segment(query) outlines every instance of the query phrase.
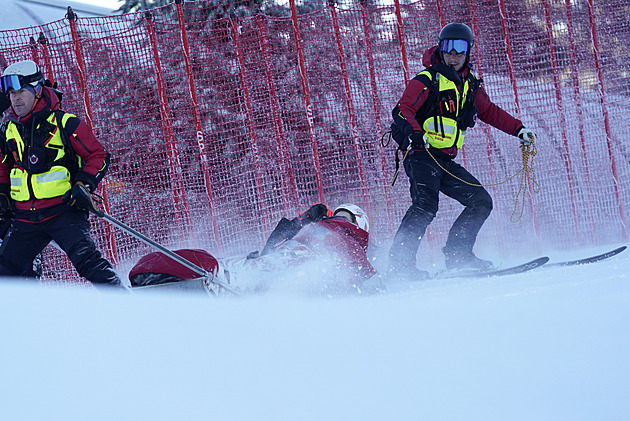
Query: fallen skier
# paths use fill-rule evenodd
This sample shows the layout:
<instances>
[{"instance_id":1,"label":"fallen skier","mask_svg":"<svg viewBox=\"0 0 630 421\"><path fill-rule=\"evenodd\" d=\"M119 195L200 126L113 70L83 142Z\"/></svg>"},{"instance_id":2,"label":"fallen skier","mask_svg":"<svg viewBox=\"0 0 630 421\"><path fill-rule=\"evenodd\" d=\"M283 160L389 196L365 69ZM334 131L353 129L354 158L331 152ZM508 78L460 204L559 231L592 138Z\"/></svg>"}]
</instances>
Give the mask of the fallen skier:
<instances>
[{"instance_id":1,"label":"fallen skier","mask_svg":"<svg viewBox=\"0 0 630 421\"><path fill-rule=\"evenodd\" d=\"M361 285L376 274L366 255L369 236L369 224L366 213L359 207L351 204L339 205L333 212L324 204L318 203L291 220L282 218L270 235L262 250L250 253L246 258L233 258L217 259L204 250L188 249L178 250L174 252L216 276L220 281L244 292L262 293L272 288L311 290L327 293L361 292ZM128 274L133 288L153 285L171 285L195 278L199 275L158 251L143 257Z\"/></svg>"}]
</instances>

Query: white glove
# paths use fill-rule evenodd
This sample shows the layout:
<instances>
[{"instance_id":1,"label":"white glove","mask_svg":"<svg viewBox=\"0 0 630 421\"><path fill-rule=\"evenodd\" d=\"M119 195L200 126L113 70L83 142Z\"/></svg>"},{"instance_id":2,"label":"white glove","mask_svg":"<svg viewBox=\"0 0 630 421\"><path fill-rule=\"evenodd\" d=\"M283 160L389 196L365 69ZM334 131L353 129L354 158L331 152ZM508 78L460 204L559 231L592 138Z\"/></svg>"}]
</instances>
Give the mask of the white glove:
<instances>
[{"instance_id":1,"label":"white glove","mask_svg":"<svg viewBox=\"0 0 630 421\"><path fill-rule=\"evenodd\" d=\"M518 136L519 138L521 143L526 146L531 144L531 143L536 141L536 134L530 129L524 127L519 130L517 137Z\"/></svg>"}]
</instances>

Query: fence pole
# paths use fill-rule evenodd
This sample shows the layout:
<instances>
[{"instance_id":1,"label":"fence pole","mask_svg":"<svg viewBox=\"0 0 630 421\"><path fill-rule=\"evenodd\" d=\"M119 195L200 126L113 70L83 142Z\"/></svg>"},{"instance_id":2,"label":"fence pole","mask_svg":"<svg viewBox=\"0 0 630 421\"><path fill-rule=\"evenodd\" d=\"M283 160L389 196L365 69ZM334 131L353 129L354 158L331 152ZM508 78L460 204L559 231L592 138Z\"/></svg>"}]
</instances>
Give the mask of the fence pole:
<instances>
[{"instance_id":1,"label":"fence pole","mask_svg":"<svg viewBox=\"0 0 630 421\"><path fill-rule=\"evenodd\" d=\"M394 0L396 19L396 26L398 39L400 47L402 64L404 77L405 87L409 82L409 75L408 62L404 37L403 30L403 26L402 15L400 7L400 0Z\"/></svg>"},{"instance_id":2,"label":"fence pole","mask_svg":"<svg viewBox=\"0 0 630 421\"><path fill-rule=\"evenodd\" d=\"M580 231L581 226L577 208L575 187L577 181L573 176L573 168L568 144L566 119L562 95L562 90L554 45L549 0L543 0L543 4L549 47L549 55L552 68L552 72L556 101L556 106L559 112L560 120L560 129L563 142L562 143L563 152L565 156L563 160L565 165L565 171L567 176L575 229L577 241L583 244L583 240Z\"/></svg>"},{"instance_id":3,"label":"fence pole","mask_svg":"<svg viewBox=\"0 0 630 421\"><path fill-rule=\"evenodd\" d=\"M54 85L56 79L52 69L51 59L50 54L48 47L48 40L41 31L38 38L38 42L42 47L42 53L45 65L48 72L48 78L53 85Z\"/></svg>"},{"instance_id":4,"label":"fence pole","mask_svg":"<svg viewBox=\"0 0 630 421\"><path fill-rule=\"evenodd\" d=\"M276 143L279 153L282 168L281 179L282 180L283 198L289 198L288 208L292 208L296 215L300 211L298 195L298 190L287 148L287 138L280 110L281 106L273 77L271 66L271 56L269 44L268 30L263 15L259 14L255 16L258 30L262 55L267 83L267 87L269 91L270 108L275 134Z\"/></svg>"},{"instance_id":5,"label":"fence pole","mask_svg":"<svg viewBox=\"0 0 630 421\"><path fill-rule=\"evenodd\" d=\"M604 126L606 134L608 151L610 160L613 179L613 183L619 211L622 228L622 233L624 241L628 241L628 225L626 220L625 211L621 194L619 187L620 183L615 156L613 149L613 141L610 127L609 114L607 106L606 95L604 84L604 80L599 47L592 0L587 0L590 28L593 45L593 51L597 73L601 107L604 120Z\"/></svg>"},{"instance_id":6,"label":"fence pole","mask_svg":"<svg viewBox=\"0 0 630 421\"><path fill-rule=\"evenodd\" d=\"M242 95L246 118L246 124L249 140L248 144L250 144L253 157L256 189L259 211L261 218L261 222L258 226L259 230L264 231L270 219L267 209L263 208L264 203L264 187L262 183L264 176L261 163L260 150L254 126L253 115L253 109L246 77L246 71L238 29L233 17L231 15L229 18L231 33L235 48L240 84L240 88Z\"/></svg>"},{"instance_id":7,"label":"fence pole","mask_svg":"<svg viewBox=\"0 0 630 421\"><path fill-rule=\"evenodd\" d=\"M444 7L443 0L436 0L436 8L437 8L440 25L440 29L446 25L445 12Z\"/></svg>"},{"instance_id":8,"label":"fence pole","mask_svg":"<svg viewBox=\"0 0 630 421\"><path fill-rule=\"evenodd\" d=\"M302 85L306 108L309 135L310 139L313 156L313 162L315 169L315 176L319 199L320 202L325 203L323 188L323 183L319 160L317 145L317 141L314 130L314 122L312 105L310 95L310 91L306 71L306 67L301 36L300 33L295 0L289 0L291 11L292 23L296 48L299 72Z\"/></svg>"},{"instance_id":9,"label":"fence pole","mask_svg":"<svg viewBox=\"0 0 630 421\"><path fill-rule=\"evenodd\" d=\"M570 56L570 66L571 80L573 88L573 102L576 112L577 117L574 121L578 128L579 137L579 141L582 153L582 163L585 169L582 175L585 179L587 190L587 202L591 205L587 208L591 225L591 236L593 240L598 232L594 219L594 212L592 199L592 186L585 139L584 125L583 121L584 117L582 109L582 102L581 97L577 55L575 47L575 37L572 13L571 8L571 0L565 0L565 11L567 18L567 29L569 42Z\"/></svg>"},{"instance_id":10,"label":"fence pole","mask_svg":"<svg viewBox=\"0 0 630 421\"><path fill-rule=\"evenodd\" d=\"M92 132L95 133L94 128L94 122L87 85L85 61L83 55L77 27L77 17L72 8L68 6L66 15L69 22L71 32L72 42L77 62L77 69L79 76L79 82L83 96L84 114L86 119L86 123ZM110 226L106 225L104 228L109 246L113 266L118 264L118 253L117 246L113 230ZM108 213L110 209L108 197L108 192L106 187L102 185L101 189L103 200L103 206Z\"/></svg>"},{"instance_id":11,"label":"fence pole","mask_svg":"<svg viewBox=\"0 0 630 421\"><path fill-rule=\"evenodd\" d=\"M39 63L39 57L37 45L33 36L31 36L29 42L31 49L32 56L32 60L36 63Z\"/></svg>"},{"instance_id":12,"label":"fence pole","mask_svg":"<svg viewBox=\"0 0 630 421\"><path fill-rule=\"evenodd\" d=\"M520 116L520 102L519 100L512 54L511 45L507 20L507 15L505 5L505 0L499 0L502 32L504 37L509 75L514 95L516 115ZM534 230L539 248L540 248L540 229L537 214L535 209L532 194L528 195L530 203L530 207L532 214L532 219ZM531 192L533 188L529 179L529 191Z\"/></svg>"},{"instance_id":13,"label":"fence pole","mask_svg":"<svg viewBox=\"0 0 630 421\"><path fill-rule=\"evenodd\" d=\"M361 189L361 201L366 207L365 209L369 216L371 214L369 196L366 185L366 177L363 162L360 151L361 142L359 138L355 107L352 98L351 88L349 80L341 36L338 15L333 0L329 0L329 8L332 20L334 33L337 47L340 66L346 100L346 103L352 136L353 149L358 170Z\"/></svg>"},{"instance_id":14,"label":"fence pole","mask_svg":"<svg viewBox=\"0 0 630 421\"><path fill-rule=\"evenodd\" d=\"M408 63L404 36L402 14L400 7L400 0L394 0L396 19L397 17L397 26L396 24L398 38L401 51L404 75L405 87L409 84L409 76ZM435 240L431 225L428 226L424 237L428 245L430 250L435 249ZM434 264L433 256L431 254L429 263Z\"/></svg>"},{"instance_id":15,"label":"fence pole","mask_svg":"<svg viewBox=\"0 0 630 421\"><path fill-rule=\"evenodd\" d=\"M221 251L222 245L219 235L219 230L214 208L215 208L211 186L210 174L202 124L197 98L192 65L182 5L183 0L175 0L176 10L180 32L180 37L182 45L182 52L186 69L191 100L194 121L196 129L196 138L199 151L199 157L204 179L204 184L209 212L209 216L212 222L215 243L218 250Z\"/></svg>"},{"instance_id":16,"label":"fence pole","mask_svg":"<svg viewBox=\"0 0 630 421\"><path fill-rule=\"evenodd\" d=\"M184 226L189 230L191 226L190 211L184 189L185 185L181 163L174 136L172 119L167 97L162 68L157 47L157 41L151 12L147 11L145 15L146 27L148 34L151 47L153 63L156 77L162 130L164 134L166 147L166 154L169 167L169 172L176 214L182 215L184 221ZM178 228L181 240L185 240L182 224L176 224Z\"/></svg>"},{"instance_id":17,"label":"fence pole","mask_svg":"<svg viewBox=\"0 0 630 421\"><path fill-rule=\"evenodd\" d=\"M486 138L486 154L488 161L488 171L490 180L492 195L494 197L498 197L497 184L496 164L494 158L494 154L499 150L495 141L491 133L490 125L486 124L478 126L483 131ZM477 35L480 33L478 18L477 0L470 0L471 14L471 28L476 40L473 48L479 53L475 53L476 60L475 65L476 70L475 75L481 80L483 76L483 64L481 58L481 52L486 50L483 46L483 39ZM504 231L501 227L500 219L494 226L494 236L497 240L498 251L504 251L508 250ZM502 202L494 206L502 206ZM502 155L498 154L500 160Z\"/></svg>"},{"instance_id":18,"label":"fence pole","mask_svg":"<svg viewBox=\"0 0 630 421\"><path fill-rule=\"evenodd\" d=\"M371 93L370 97L372 106L375 137L378 139L380 130L384 129L382 121L380 116L381 106L376 79L376 73L372 48L366 0L359 0L361 7L362 22L369 78L370 79ZM394 230L394 218L392 206L391 196L387 196L389 189L390 178L388 176L387 168L388 164L385 149L381 144L376 145L381 163L381 182L383 189L383 196L386 200L385 204L387 212L387 226L390 233Z\"/></svg>"}]
</instances>

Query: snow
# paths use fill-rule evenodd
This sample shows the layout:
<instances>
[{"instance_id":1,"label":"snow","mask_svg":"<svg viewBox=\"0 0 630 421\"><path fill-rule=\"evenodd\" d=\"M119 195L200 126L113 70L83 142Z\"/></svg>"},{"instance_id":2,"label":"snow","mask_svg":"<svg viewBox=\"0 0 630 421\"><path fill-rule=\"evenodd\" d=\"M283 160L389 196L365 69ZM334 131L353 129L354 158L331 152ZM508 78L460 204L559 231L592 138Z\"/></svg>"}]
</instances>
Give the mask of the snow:
<instances>
[{"instance_id":1,"label":"snow","mask_svg":"<svg viewBox=\"0 0 630 421\"><path fill-rule=\"evenodd\" d=\"M387 292L376 295L329 297L278 290L259 296L215 299L194 293L125 294L74 287L55 287L6 280L0 284L0 314L2 322L0 412L4 420L471 420L618 420L629 419L630 340L627 331L630 318L630 252L626 251L613 259L587 266L543 269L525 274L497 278L434 280L412 284L389 284ZM594 249L551 254L552 262L608 250L615 245Z\"/></svg>"}]
</instances>

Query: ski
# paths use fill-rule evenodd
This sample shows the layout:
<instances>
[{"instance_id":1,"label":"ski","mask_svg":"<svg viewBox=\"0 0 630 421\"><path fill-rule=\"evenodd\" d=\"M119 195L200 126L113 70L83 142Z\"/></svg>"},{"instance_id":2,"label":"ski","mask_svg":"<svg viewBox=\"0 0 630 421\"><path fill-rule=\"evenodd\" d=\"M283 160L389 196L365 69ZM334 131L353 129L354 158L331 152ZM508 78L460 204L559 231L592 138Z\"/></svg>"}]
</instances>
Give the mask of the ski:
<instances>
[{"instance_id":1,"label":"ski","mask_svg":"<svg viewBox=\"0 0 630 421\"><path fill-rule=\"evenodd\" d=\"M436 279L465 278L479 278L509 275L523 273L537 268L545 264L549 261L549 257L543 256L522 264L503 268L484 270L473 270L445 273L436 276Z\"/></svg>"},{"instance_id":2,"label":"ski","mask_svg":"<svg viewBox=\"0 0 630 421\"><path fill-rule=\"evenodd\" d=\"M559 262L549 263L546 267L571 266L588 264L593 263L604 260L619 254L625 250L626 250L627 246L622 246L615 249L602 254L597 255L575 260Z\"/></svg>"}]
</instances>

